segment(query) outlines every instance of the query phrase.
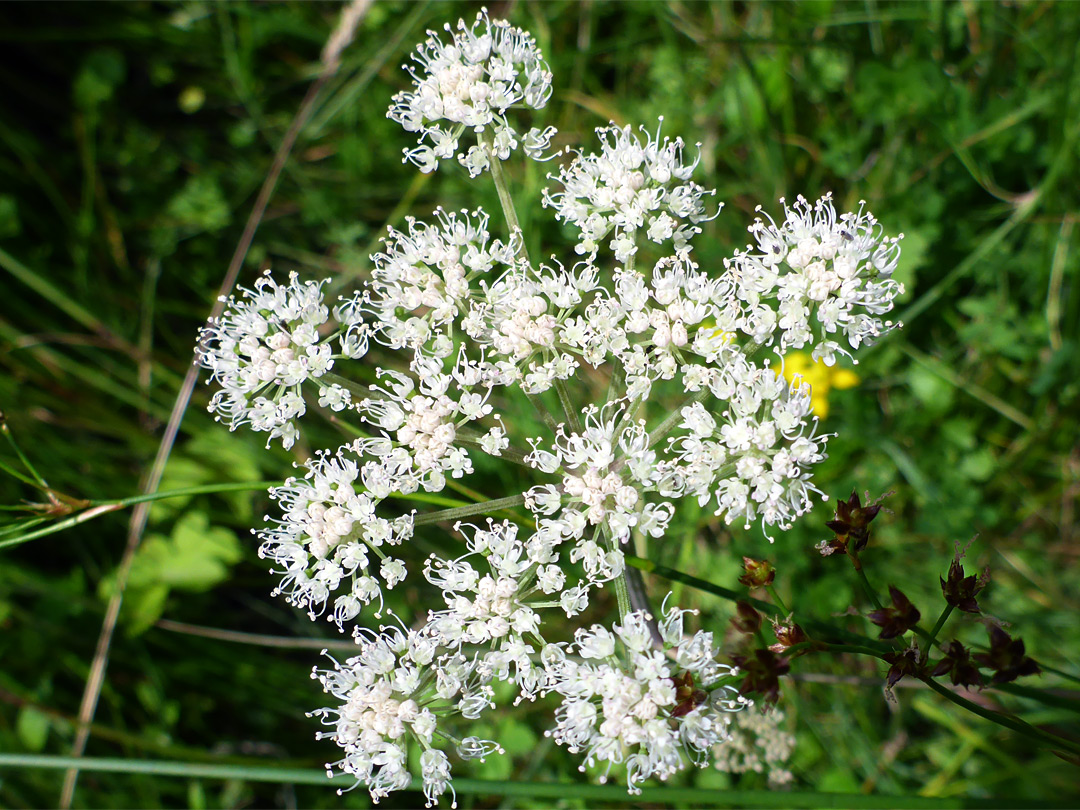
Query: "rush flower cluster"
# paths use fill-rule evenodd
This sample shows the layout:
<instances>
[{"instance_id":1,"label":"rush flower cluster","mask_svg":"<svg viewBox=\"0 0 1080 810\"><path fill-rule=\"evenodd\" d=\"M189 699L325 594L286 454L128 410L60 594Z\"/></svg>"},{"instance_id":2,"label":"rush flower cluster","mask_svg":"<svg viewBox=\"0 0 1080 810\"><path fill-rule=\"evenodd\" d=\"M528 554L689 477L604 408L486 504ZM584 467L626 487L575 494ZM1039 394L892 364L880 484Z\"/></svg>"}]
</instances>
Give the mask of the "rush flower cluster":
<instances>
[{"instance_id":1,"label":"rush flower cluster","mask_svg":"<svg viewBox=\"0 0 1080 810\"><path fill-rule=\"evenodd\" d=\"M485 211L436 211L387 231L363 288L328 302L321 283L262 278L202 332L200 358L217 387L209 408L233 430L245 424L290 448L308 410L345 411L365 434L335 450L319 452L271 494L280 510L259 532L261 554L280 578L276 590L310 614L353 629L358 654L315 675L337 705L316 712L344 754L335 769L354 775L377 800L420 777L430 804L451 791L454 760L499 754L500 746L466 732L511 685L515 702L559 698L550 735L603 777L619 770L632 793L647 779L667 779L689 765L732 761L721 753L733 733L758 727L731 719L745 705L728 685L737 679L709 632L683 630L687 612L673 606L656 618L627 585L626 543L661 549L680 501L690 495L730 524L785 529L813 503L812 468L825 457L828 437L818 432L808 384L769 368L788 349L804 349L827 362L870 343L896 325L883 319L902 287L891 278L900 247L865 209L838 214L831 197L785 205L782 222L758 218L748 229L757 244L702 269L692 242L717 211L680 139L629 127L600 127L597 152L566 153L542 199L576 234L576 244L545 259L527 253L502 165L522 144L525 159L539 159L554 130L518 130L509 118L546 105L553 80L532 36L481 13L471 27L461 21L447 40L432 33L415 53L411 88L396 95L388 115L420 140L405 156L425 172L454 155L474 177L489 168L504 210L497 226ZM442 500L448 482L468 477L484 455L515 469L502 480L519 482L490 502L419 511L409 507ZM369 627L386 612L386 593L404 583L432 597L416 624ZM616 593L619 615L604 624L585 624L602 588ZM458 142L468 129L478 138L465 152Z\"/></svg>"}]
</instances>

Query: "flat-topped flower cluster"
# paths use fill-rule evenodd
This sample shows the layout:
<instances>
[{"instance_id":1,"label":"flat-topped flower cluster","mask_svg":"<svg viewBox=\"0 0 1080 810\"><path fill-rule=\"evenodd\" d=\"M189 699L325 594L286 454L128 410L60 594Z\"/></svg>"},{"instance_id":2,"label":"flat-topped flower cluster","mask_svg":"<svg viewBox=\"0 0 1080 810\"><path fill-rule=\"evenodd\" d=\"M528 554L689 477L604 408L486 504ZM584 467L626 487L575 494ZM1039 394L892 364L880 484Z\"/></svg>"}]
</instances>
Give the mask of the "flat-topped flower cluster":
<instances>
[{"instance_id":1,"label":"flat-topped flower cluster","mask_svg":"<svg viewBox=\"0 0 1080 810\"><path fill-rule=\"evenodd\" d=\"M633 792L648 778L666 779L690 764L704 765L731 734L733 712L743 707L711 633L684 633L685 612L673 606L656 618L629 593L623 546L636 537L659 549L681 500L691 495L730 524L785 528L812 505L812 467L824 458L828 436L818 433L807 385L769 370L769 353L805 347L827 362L870 343L895 325L882 319L902 287L891 278L900 248L866 211L838 215L829 196L784 207L783 222L756 220L749 228L757 245L733 254L718 273L700 268L691 242L712 215L681 141L624 126L599 128L599 153L566 153L542 201L579 234L572 251L539 263L527 254L502 165L523 140L525 159L538 159L556 133L535 127L521 138L507 116L547 105L552 78L532 36L484 14L418 47L411 89L395 95L389 115L421 139L405 156L427 172L454 154L473 176L491 168L508 226L499 239L484 211L435 211L432 220L389 229L364 287L330 304L319 283L262 278L201 333L201 358L219 388L209 408L233 428L246 424L291 447L311 398L321 408L354 413L368 434L304 463L302 473L270 491L281 511L260 533L261 552L281 577L277 590L311 615L352 627L359 654L316 676L339 704L317 712L345 756L337 765L367 786L374 800L410 785L409 751L414 745L429 803L451 790L451 758L499 754L500 745L458 731L494 707L495 682L511 683L518 701L558 698L551 736L603 775L621 767ZM420 513L402 507L411 494L442 492L450 480L469 476L478 453L502 459L525 484L489 502ZM402 582L441 593L441 604L414 626L369 624L384 613L384 595ZM497 401L530 400L544 417L531 436L495 410ZM616 591L620 614L610 629L581 619L601 587ZM466 554L432 553L417 567L412 539L420 531L437 541L449 530ZM459 140L469 128L478 143L460 153Z\"/></svg>"}]
</instances>

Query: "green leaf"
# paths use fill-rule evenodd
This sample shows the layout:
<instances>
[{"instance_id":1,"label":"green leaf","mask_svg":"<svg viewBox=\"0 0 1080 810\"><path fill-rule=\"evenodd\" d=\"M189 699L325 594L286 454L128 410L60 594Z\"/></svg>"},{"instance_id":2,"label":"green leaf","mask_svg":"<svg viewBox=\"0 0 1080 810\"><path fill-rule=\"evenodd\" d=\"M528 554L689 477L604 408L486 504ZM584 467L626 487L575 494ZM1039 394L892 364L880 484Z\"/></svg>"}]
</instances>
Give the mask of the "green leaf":
<instances>
[{"instance_id":1,"label":"green leaf","mask_svg":"<svg viewBox=\"0 0 1080 810\"><path fill-rule=\"evenodd\" d=\"M76 77L73 86L73 100L78 107L84 110L91 110L113 97L116 88L123 82L126 74L126 65L122 54L113 48L101 48L90 53Z\"/></svg>"},{"instance_id":2,"label":"green leaf","mask_svg":"<svg viewBox=\"0 0 1080 810\"><path fill-rule=\"evenodd\" d=\"M222 190L214 176L201 174L189 178L183 187L169 202L166 207L166 216L172 220L171 224L195 231L216 231L230 224L231 212Z\"/></svg>"},{"instance_id":3,"label":"green leaf","mask_svg":"<svg viewBox=\"0 0 1080 810\"><path fill-rule=\"evenodd\" d=\"M130 633L137 634L148 628L162 615L169 592L173 589L190 592L206 591L228 578L230 567L243 557L243 549L234 532L221 527L211 527L205 513L194 511L185 514L177 521L170 536L155 534L148 535L135 555L129 576L124 613ZM108 598L115 587L115 574L103 580L99 589L102 598Z\"/></svg>"},{"instance_id":4,"label":"green leaf","mask_svg":"<svg viewBox=\"0 0 1080 810\"><path fill-rule=\"evenodd\" d=\"M125 620L125 628L128 635L133 637L141 634L154 625L163 614L169 592L169 587L163 584L139 588L129 588L126 593L123 608L123 613Z\"/></svg>"},{"instance_id":5,"label":"green leaf","mask_svg":"<svg viewBox=\"0 0 1080 810\"><path fill-rule=\"evenodd\" d=\"M32 706L25 706L20 710L16 723L16 732L20 741L30 752L39 752L43 750L47 741L50 724L50 717Z\"/></svg>"},{"instance_id":6,"label":"green leaf","mask_svg":"<svg viewBox=\"0 0 1080 810\"><path fill-rule=\"evenodd\" d=\"M908 380L913 392L923 405L932 411L941 412L949 408L954 398L955 390L951 384L929 370L918 366L912 366L908 373Z\"/></svg>"}]
</instances>

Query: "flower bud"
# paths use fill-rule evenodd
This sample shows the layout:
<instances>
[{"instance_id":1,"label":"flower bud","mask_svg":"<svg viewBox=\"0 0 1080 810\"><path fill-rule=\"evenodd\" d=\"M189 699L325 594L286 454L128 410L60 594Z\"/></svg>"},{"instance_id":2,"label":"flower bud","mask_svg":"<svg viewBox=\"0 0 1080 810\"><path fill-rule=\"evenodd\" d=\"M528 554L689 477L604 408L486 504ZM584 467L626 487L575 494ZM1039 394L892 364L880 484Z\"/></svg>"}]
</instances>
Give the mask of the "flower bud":
<instances>
[{"instance_id":1,"label":"flower bud","mask_svg":"<svg viewBox=\"0 0 1080 810\"><path fill-rule=\"evenodd\" d=\"M736 630L742 633L748 634L754 634L760 629L762 620L761 616L751 604L745 601L741 600L736 603L736 616L731 619L731 623Z\"/></svg>"},{"instance_id":2,"label":"flower bud","mask_svg":"<svg viewBox=\"0 0 1080 810\"><path fill-rule=\"evenodd\" d=\"M748 557L743 557L744 572L738 581L749 588L761 588L771 585L775 576L775 570L770 562L763 560L759 561Z\"/></svg>"},{"instance_id":3,"label":"flower bud","mask_svg":"<svg viewBox=\"0 0 1080 810\"><path fill-rule=\"evenodd\" d=\"M921 617L920 613L903 593L894 586L890 586L889 591L893 606L873 611L869 614L869 618L872 623L882 628L878 637L885 640L899 637L915 626Z\"/></svg>"}]
</instances>

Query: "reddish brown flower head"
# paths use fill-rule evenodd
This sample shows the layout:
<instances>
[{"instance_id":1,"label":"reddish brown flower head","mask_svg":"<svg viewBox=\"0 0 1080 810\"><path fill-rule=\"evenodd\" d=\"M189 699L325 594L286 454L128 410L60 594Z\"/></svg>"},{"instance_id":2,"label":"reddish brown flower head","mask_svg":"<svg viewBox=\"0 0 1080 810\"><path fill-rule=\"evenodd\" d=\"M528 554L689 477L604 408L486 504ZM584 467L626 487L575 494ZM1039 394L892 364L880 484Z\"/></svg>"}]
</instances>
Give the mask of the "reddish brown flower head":
<instances>
[{"instance_id":1,"label":"reddish brown flower head","mask_svg":"<svg viewBox=\"0 0 1080 810\"><path fill-rule=\"evenodd\" d=\"M988 583L989 577L988 571L984 572L981 576L971 575L966 576L960 560L959 551L951 563L947 578L940 580L942 591L947 603L962 611L972 613L981 613L980 609L975 598L979 592L985 588Z\"/></svg>"},{"instance_id":2,"label":"reddish brown flower head","mask_svg":"<svg viewBox=\"0 0 1080 810\"><path fill-rule=\"evenodd\" d=\"M859 552L867 545L869 538L869 526L881 509L880 500L863 506L857 492L853 490L848 500L838 500L834 518L825 525L837 535L829 544L836 551L850 549L855 552Z\"/></svg>"},{"instance_id":3,"label":"reddish brown flower head","mask_svg":"<svg viewBox=\"0 0 1080 810\"><path fill-rule=\"evenodd\" d=\"M730 620L735 629L742 633L750 635L755 633L760 629L762 621L761 615L757 611L750 603L740 599L736 604L736 616Z\"/></svg>"},{"instance_id":4,"label":"reddish brown flower head","mask_svg":"<svg viewBox=\"0 0 1080 810\"><path fill-rule=\"evenodd\" d=\"M676 689L676 704L670 713L674 717L681 717L688 714L708 699L708 693L695 687L692 672L686 671L683 675L671 679Z\"/></svg>"},{"instance_id":5,"label":"reddish brown flower head","mask_svg":"<svg viewBox=\"0 0 1080 810\"><path fill-rule=\"evenodd\" d=\"M761 588L771 585L775 577L775 570L771 563L763 560L759 561L748 557L743 557L744 572L738 581L749 588Z\"/></svg>"},{"instance_id":6,"label":"reddish brown flower head","mask_svg":"<svg viewBox=\"0 0 1080 810\"><path fill-rule=\"evenodd\" d=\"M919 659L919 650L914 646L901 651L886 654L882 657L892 665L888 671L886 680L889 690L906 675L917 676L922 668Z\"/></svg>"},{"instance_id":7,"label":"reddish brown flower head","mask_svg":"<svg viewBox=\"0 0 1080 810\"><path fill-rule=\"evenodd\" d=\"M769 646L769 650L781 654L791 647L809 640L803 629L797 624L789 620L781 623L773 620L773 629L777 639L777 643ZM797 651L795 655L801 654Z\"/></svg>"},{"instance_id":8,"label":"reddish brown flower head","mask_svg":"<svg viewBox=\"0 0 1080 810\"><path fill-rule=\"evenodd\" d=\"M976 654L972 657L983 666L994 670L993 683L1009 683L1019 677L1037 674L1042 671L1037 663L1027 656L1023 640L1018 638L1014 639L998 626L991 626L989 630L990 646L989 652Z\"/></svg>"},{"instance_id":9,"label":"reddish brown flower head","mask_svg":"<svg viewBox=\"0 0 1080 810\"><path fill-rule=\"evenodd\" d=\"M882 628L878 638L887 640L901 636L917 624L921 617L920 613L902 592L894 586L890 586L889 591L893 606L873 611L869 614L869 618L872 623Z\"/></svg>"},{"instance_id":10,"label":"reddish brown flower head","mask_svg":"<svg viewBox=\"0 0 1080 810\"><path fill-rule=\"evenodd\" d=\"M945 655L932 670L931 675L937 677L948 674L953 685L969 687L974 686L982 686L982 677L977 667L972 660L969 650L962 645L958 640L953 640L944 650Z\"/></svg>"},{"instance_id":11,"label":"reddish brown flower head","mask_svg":"<svg viewBox=\"0 0 1080 810\"><path fill-rule=\"evenodd\" d=\"M787 673L791 666L786 658L764 649L755 649L752 656L737 655L732 657L732 661L745 677L739 691L743 695L760 695L768 703L775 704L779 697L779 677Z\"/></svg>"}]
</instances>

